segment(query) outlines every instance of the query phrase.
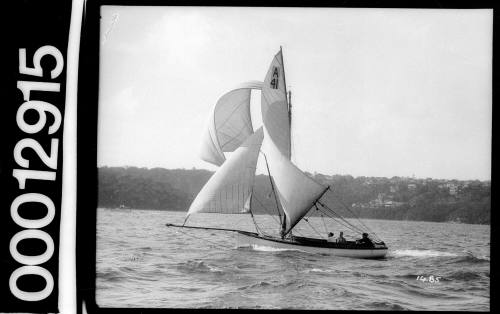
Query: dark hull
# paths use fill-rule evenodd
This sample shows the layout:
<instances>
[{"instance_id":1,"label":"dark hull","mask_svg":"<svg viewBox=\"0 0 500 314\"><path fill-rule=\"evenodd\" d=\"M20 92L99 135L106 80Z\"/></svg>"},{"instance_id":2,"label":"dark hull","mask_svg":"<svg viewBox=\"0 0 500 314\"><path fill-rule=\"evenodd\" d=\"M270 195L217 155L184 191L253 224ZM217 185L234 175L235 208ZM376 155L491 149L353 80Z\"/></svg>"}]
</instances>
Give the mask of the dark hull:
<instances>
[{"instance_id":1,"label":"dark hull","mask_svg":"<svg viewBox=\"0 0 500 314\"><path fill-rule=\"evenodd\" d=\"M283 239L275 237L261 236L259 234L245 231L238 231L238 245L241 246L266 247L289 250L298 250L313 253L324 253L338 256L362 258L382 258L387 254L388 248L383 244L376 244L373 246L365 244L345 243L334 243L321 239L301 237L293 237L290 239Z\"/></svg>"}]
</instances>

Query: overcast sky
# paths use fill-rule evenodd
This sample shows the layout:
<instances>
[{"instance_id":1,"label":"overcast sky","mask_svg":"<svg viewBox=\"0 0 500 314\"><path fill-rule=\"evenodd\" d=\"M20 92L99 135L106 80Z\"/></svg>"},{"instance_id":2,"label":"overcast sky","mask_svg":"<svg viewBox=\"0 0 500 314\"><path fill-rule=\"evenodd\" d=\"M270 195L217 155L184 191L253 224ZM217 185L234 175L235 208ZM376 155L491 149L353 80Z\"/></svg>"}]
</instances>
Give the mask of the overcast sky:
<instances>
[{"instance_id":1,"label":"overcast sky","mask_svg":"<svg viewBox=\"0 0 500 314\"><path fill-rule=\"evenodd\" d=\"M350 174L354 176L415 176L420 178L471 179L489 180L491 171L492 43L492 10L441 10L282 8L228 8L136 7L103 6L101 10L101 30L98 165L152 167L217 169L198 157L201 138L211 108L220 96L239 83L250 80L263 80L274 54L283 46L287 86L293 92L292 159L302 170L327 174ZM257 100L252 103L252 115L258 115L260 93L253 93Z\"/></svg>"}]
</instances>

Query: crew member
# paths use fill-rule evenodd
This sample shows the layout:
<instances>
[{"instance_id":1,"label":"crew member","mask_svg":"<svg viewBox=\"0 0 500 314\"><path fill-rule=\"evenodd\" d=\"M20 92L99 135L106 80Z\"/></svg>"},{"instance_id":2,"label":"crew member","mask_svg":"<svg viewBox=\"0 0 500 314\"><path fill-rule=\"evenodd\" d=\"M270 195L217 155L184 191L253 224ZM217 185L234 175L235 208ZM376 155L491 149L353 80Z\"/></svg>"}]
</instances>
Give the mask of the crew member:
<instances>
[{"instance_id":1,"label":"crew member","mask_svg":"<svg viewBox=\"0 0 500 314\"><path fill-rule=\"evenodd\" d=\"M331 232L328 233L328 237L327 241L330 242L335 242L334 236L335 235Z\"/></svg>"},{"instance_id":2,"label":"crew member","mask_svg":"<svg viewBox=\"0 0 500 314\"><path fill-rule=\"evenodd\" d=\"M343 236L343 232L340 232L339 236L336 241L338 243L346 243L346 240Z\"/></svg>"},{"instance_id":3,"label":"crew member","mask_svg":"<svg viewBox=\"0 0 500 314\"><path fill-rule=\"evenodd\" d=\"M371 245L373 246L373 243L370 238L369 240L368 233L363 233L362 235L362 239L360 239L356 241L358 244L362 244Z\"/></svg>"}]
</instances>

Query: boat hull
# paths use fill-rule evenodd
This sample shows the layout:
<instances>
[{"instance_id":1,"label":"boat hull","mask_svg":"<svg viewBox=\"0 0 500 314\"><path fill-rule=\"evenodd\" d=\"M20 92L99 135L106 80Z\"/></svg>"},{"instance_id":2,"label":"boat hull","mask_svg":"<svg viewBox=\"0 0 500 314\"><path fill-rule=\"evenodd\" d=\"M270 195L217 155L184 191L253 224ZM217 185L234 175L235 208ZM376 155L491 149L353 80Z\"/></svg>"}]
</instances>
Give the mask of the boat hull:
<instances>
[{"instance_id":1,"label":"boat hull","mask_svg":"<svg viewBox=\"0 0 500 314\"><path fill-rule=\"evenodd\" d=\"M325 240L317 241L319 243L298 243L294 241L281 239L270 237L262 237L255 233L245 232L237 232L237 243L238 247L264 247L291 250L297 250L312 253L328 254L336 256L358 258L366 258L371 259L382 258L386 255L388 250L386 246L375 248L341 248L329 247L329 244Z\"/></svg>"}]
</instances>

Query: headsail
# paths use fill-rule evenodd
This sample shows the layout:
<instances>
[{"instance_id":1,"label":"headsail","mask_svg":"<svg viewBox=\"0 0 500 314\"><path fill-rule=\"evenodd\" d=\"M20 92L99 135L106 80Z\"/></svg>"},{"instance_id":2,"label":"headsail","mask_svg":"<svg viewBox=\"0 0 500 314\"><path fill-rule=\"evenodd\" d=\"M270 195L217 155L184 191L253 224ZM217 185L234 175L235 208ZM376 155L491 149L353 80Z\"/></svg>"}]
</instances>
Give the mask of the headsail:
<instances>
[{"instance_id":1,"label":"headsail","mask_svg":"<svg viewBox=\"0 0 500 314\"><path fill-rule=\"evenodd\" d=\"M225 213L247 213L249 201L254 181L256 165L263 138L263 131L260 127L256 132L246 139L244 143L238 148L234 152L222 166L218 169L201 190L189 208L188 215L198 212Z\"/></svg>"},{"instance_id":2,"label":"headsail","mask_svg":"<svg viewBox=\"0 0 500 314\"><path fill-rule=\"evenodd\" d=\"M281 49L274 57L262 85L261 100L261 105L262 119L265 126L265 138L263 146L266 147L268 142L272 142L278 148L281 153L289 159L291 154L290 149L290 125L288 115L288 108L282 54Z\"/></svg>"},{"instance_id":3,"label":"headsail","mask_svg":"<svg viewBox=\"0 0 500 314\"><path fill-rule=\"evenodd\" d=\"M250 110L251 89L261 89L262 82L256 81L249 81L240 85L223 95L217 102L213 109L208 121L208 125L203 138L201 150L201 158L206 161L219 166L223 164L226 158L223 152L232 152L240 146L253 132Z\"/></svg>"}]
</instances>

